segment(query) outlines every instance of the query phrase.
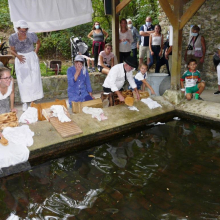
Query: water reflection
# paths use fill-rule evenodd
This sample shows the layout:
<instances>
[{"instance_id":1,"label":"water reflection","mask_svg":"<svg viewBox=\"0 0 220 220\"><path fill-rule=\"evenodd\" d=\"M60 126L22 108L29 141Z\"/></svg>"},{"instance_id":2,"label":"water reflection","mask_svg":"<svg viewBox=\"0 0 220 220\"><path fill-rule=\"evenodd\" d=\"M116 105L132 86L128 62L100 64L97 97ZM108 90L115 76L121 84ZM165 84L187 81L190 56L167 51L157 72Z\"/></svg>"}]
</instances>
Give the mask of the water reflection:
<instances>
[{"instance_id":1,"label":"water reflection","mask_svg":"<svg viewBox=\"0 0 220 220\"><path fill-rule=\"evenodd\" d=\"M151 126L144 130L121 138L74 155L61 158L36 167L30 171L6 178L1 179L0 200L1 219L5 219L13 212L22 219L131 219L176 219L180 220L187 219L219 219L219 213L220 203L218 198L220 182L219 172L220 168L220 131L186 121L172 121L163 125Z\"/></svg>"}]
</instances>

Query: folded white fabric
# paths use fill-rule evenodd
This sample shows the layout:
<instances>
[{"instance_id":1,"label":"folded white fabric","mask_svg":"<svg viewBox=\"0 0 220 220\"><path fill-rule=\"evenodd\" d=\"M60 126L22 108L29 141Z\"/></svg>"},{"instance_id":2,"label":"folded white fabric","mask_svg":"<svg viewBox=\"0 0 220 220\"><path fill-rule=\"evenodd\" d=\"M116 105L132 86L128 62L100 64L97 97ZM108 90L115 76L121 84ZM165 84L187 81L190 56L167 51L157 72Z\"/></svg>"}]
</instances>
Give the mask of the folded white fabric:
<instances>
[{"instance_id":1,"label":"folded white fabric","mask_svg":"<svg viewBox=\"0 0 220 220\"><path fill-rule=\"evenodd\" d=\"M97 118L98 121L106 120L107 118L108 117L104 116L104 113L102 109L100 108L84 107L83 107L82 111L87 114L91 114L92 116L92 118Z\"/></svg>"},{"instance_id":2,"label":"folded white fabric","mask_svg":"<svg viewBox=\"0 0 220 220\"><path fill-rule=\"evenodd\" d=\"M72 120L65 114L65 113L64 109L62 105L54 105L50 107L50 110L53 111L53 115L54 117L58 117L58 120L63 123L64 122L68 122Z\"/></svg>"},{"instance_id":3,"label":"folded white fabric","mask_svg":"<svg viewBox=\"0 0 220 220\"><path fill-rule=\"evenodd\" d=\"M20 127L6 127L3 131L2 133L4 137L8 140L8 145L4 146L0 144L0 168L5 167L9 167L9 166L18 164L27 161L29 157L29 149L26 147L30 147L33 143L33 138L34 134L35 133L30 130L28 125L23 125Z\"/></svg>"},{"instance_id":4,"label":"folded white fabric","mask_svg":"<svg viewBox=\"0 0 220 220\"><path fill-rule=\"evenodd\" d=\"M12 213L10 215L6 220L19 220L19 216L16 215Z\"/></svg>"},{"instance_id":5,"label":"folded white fabric","mask_svg":"<svg viewBox=\"0 0 220 220\"><path fill-rule=\"evenodd\" d=\"M20 117L19 122L24 123L25 123L29 124L34 123L38 121L38 110L36 108L32 107L28 107L28 108Z\"/></svg>"},{"instance_id":6,"label":"folded white fabric","mask_svg":"<svg viewBox=\"0 0 220 220\"><path fill-rule=\"evenodd\" d=\"M139 111L135 106L131 106L127 108L130 110L135 111Z\"/></svg>"},{"instance_id":7,"label":"folded white fabric","mask_svg":"<svg viewBox=\"0 0 220 220\"><path fill-rule=\"evenodd\" d=\"M158 102L154 101L150 98L145 98L147 99L141 99L142 102L148 105L149 108L152 109L159 107L162 107Z\"/></svg>"}]
</instances>

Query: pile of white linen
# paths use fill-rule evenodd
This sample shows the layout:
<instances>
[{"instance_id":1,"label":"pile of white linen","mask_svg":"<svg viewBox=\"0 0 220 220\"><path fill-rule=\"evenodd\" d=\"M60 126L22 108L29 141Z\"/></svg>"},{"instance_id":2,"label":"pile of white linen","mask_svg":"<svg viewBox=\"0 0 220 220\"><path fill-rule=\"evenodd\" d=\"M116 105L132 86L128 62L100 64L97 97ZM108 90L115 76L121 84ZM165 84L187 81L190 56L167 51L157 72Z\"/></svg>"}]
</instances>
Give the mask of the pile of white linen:
<instances>
[{"instance_id":1,"label":"pile of white linen","mask_svg":"<svg viewBox=\"0 0 220 220\"><path fill-rule=\"evenodd\" d=\"M35 133L30 130L28 125L23 125L20 127L6 127L3 131L2 133L4 137L8 140L8 145L4 146L0 144L0 169L3 167L9 167L9 166L18 164L27 161L29 157L29 149L26 147L30 147L33 143L33 138L34 134Z\"/></svg>"}]
</instances>

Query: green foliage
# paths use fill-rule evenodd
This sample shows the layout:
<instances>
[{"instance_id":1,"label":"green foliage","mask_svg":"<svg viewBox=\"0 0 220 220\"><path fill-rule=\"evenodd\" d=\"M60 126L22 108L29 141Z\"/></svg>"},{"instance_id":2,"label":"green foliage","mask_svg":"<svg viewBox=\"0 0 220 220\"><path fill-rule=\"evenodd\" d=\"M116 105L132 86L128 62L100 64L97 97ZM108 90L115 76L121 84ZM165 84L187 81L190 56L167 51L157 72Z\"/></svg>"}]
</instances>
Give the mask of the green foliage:
<instances>
[{"instance_id":1,"label":"green foliage","mask_svg":"<svg viewBox=\"0 0 220 220\"><path fill-rule=\"evenodd\" d=\"M6 30L12 26L12 22L10 20L9 9L8 4L8 0L0 0L0 30L6 31L8 31Z\"/></svg>"},{"instance_id":2,"label":"green foliage","mask_svg":"<svg viewBox=\"0 0 220 220\"><path fill-rule=\"evenodd\" d=\"M41 42L41 47L39 51L40 58L47 59L51 60L60 57L67 59L71 59L71 52L70 37L73 36L77 37L81 37L84 42L89 46L89 50L91 54L92 42L87 36L92 29L93 23L96 21L100 22L101 26L109 35L107 42L112 42L112 29L111 31L112 17L104 14L104 9L103 0L92 0L92 4L94 12L92 16L93 22L88 23L84 24L71 28L63 30L46 33L39 33L38 36ZM120 18L131 18L134 25L139 29L140 26L145 23L146 16L151 16L154 24L158 23L158 0L132 0L120 13ZM12 28L12 22L10 22L9 10L8 5L8 0L0 0L0 30L7 31L8 28Z\"/></svg>"}]
</instances>

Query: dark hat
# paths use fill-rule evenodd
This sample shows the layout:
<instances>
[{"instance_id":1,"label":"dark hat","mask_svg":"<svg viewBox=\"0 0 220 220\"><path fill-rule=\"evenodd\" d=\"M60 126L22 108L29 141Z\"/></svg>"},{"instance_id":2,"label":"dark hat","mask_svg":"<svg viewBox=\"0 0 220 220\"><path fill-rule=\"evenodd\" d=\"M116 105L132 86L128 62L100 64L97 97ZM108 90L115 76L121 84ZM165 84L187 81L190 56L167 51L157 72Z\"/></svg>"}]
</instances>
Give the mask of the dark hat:
<instances>
[{"instance_id":1,"label":"dark hat","mask_svg":"<svg viewBox=\"0 0 220 220\"><path fill-rule=\"evenodd\" d=\"M137 66L137 61L135 57L127 56L129 57L126 57L124 61L126 62L124 63L126 63L130 66L134 68L138 67Z\"/></svg>"}]
</instances>

